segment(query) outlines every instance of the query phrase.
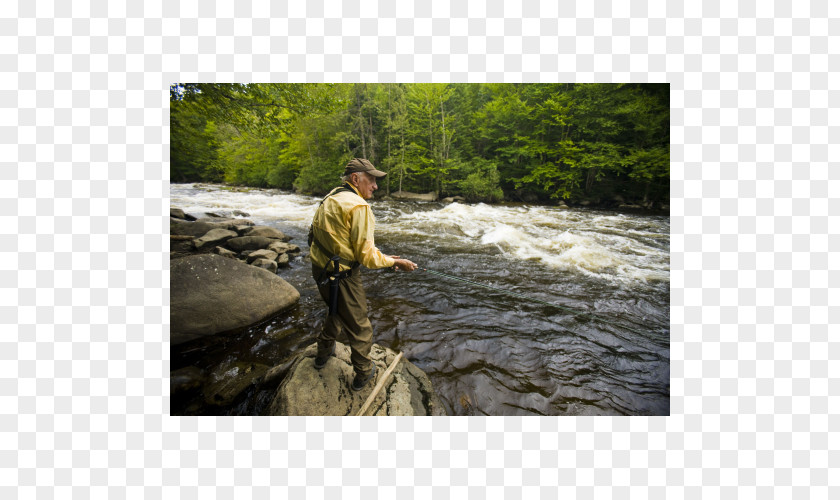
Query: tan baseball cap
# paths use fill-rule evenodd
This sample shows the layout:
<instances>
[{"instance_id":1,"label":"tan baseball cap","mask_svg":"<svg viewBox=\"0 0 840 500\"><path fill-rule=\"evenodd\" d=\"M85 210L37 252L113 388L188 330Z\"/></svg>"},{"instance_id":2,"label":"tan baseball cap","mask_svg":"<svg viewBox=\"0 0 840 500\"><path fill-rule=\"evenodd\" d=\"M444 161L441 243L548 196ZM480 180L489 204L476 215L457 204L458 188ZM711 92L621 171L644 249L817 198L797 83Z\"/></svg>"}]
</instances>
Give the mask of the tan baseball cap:
<instances>
[{"instance_id":1,"label":"tan baseball cap","mask_svg":"<svg viewBox=\"0 0 840 500\"><path fill-rule=\"evenodd\" d=\"M360 158L354 158L345 167L344 175L348 175L357 172L364 172L374 176L375 177L383 177L387 175L387 173L377 170L370 161Z\"/></svg>"}]
</instances>

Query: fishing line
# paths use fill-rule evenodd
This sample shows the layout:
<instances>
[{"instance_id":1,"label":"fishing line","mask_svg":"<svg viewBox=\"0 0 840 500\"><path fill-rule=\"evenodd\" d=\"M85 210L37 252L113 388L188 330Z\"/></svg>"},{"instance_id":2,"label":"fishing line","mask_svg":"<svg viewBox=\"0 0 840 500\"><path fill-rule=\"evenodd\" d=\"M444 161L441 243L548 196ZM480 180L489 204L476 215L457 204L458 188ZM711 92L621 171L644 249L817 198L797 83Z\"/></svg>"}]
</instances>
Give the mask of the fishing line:
<instances>
[{"instance_id":1,"label":"fishing line","mask_svg":"<svg viewBox=\"0 0 840 500\"><path fill-rule=\"evenodd\" d=\"M545 301L538 299L502 288L481 283L418 266L418 269L429 273L482 288L489 289L497 292L516 297L529 302L556 308L567 312L573 315L573 317L582 316L587 316L611 325L645 335L645 332L640 331L604 318L588 312L581 311L554 303Z\"/></svg>"}]
</instances>

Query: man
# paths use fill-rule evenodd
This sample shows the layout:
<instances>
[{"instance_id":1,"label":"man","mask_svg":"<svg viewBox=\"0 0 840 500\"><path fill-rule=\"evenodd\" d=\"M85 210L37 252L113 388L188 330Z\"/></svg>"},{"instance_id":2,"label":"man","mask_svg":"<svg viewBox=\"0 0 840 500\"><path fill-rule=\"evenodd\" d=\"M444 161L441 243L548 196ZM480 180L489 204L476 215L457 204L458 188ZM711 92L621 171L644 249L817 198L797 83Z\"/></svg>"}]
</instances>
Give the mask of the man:
<instances>
[{"instance_id":1,"label":"man","mask_svg":"<svg viewBox=\"0 0 840 500\"><path fill-rule=\"evenodd\" d=\"M344 185L333 190L322 202L316 212L312 222L310 250L313 274L322 297L331 309L317 342L318 348L314 366L321 370L335 353L335 341L343 326L348 338L355 375L351 388L355 391L361 390L370 380L375 379L376 369L369 356L373 333L372 327L367 315L367 302L360 275L360 265L373 269L392 267L406 271L413 271L418 266L409 260L382 254L376 247L374 241L374 218L370 206L365 200L372 198L374 190L378 189L376 180L387 174L376 169L367 159L354 158L346 165L343 178ZM335 274L334 263L337 259L339 266L338 285L333 284L339 297L331 299L331 284Z\"/></svg>"}]
</instances>

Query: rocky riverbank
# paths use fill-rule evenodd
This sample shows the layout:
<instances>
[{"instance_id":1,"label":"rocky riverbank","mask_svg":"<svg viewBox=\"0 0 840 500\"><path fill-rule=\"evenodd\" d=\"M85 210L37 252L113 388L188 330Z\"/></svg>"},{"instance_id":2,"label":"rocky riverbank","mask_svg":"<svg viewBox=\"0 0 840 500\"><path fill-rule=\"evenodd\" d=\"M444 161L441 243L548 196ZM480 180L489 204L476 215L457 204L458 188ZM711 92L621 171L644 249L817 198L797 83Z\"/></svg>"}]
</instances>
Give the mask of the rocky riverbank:
<instances>
[{"instance_id":1,"label":"rocky riverbank","mask_svg":"<svg viewBox=\"0 0 840 500\"><path fill-rule=\"evenodd\" d=\"M312 344L292 358L272 367L262 364L233 362L218 366L209 373L195 367L187 367L171 372L172 399L191 401L182 408L184 414L199 413L209 407L217 409L219 414L243 414L317 416L355 416L373 391L376 384L373 380L359 392L350 391L350 385L354 376L350 356L350 348L339 342L336 346L336 354L321 371L314 368L316 345ZM392 372L366 412L368 416L446 415L443 405L436 394L427 375L414 364L403 358ZM377 383L398 354L392 350L374 343L370 356L378 368Z\"/></svg>"},{"instance_id":2,"label":"rocky riverbank","mask_svg":"<svg viewBox=\"0 0 840 500\"><path fill-rule=\"evenodd\" d=\"M197 219L176 208L170 208L170 258L175 259L197 254L212 253L228 258L238 260L274 273L280 268L288 267L291 258L300 254L301 250L297 245L289 244L291 238L275 228L264 226L255 226L253 222L246 219L213 216Z\"/></svg>"},{"instance_id":3,"label":"rocky riverbank","mask_svg":"<svg viewBox=\"0 0 840 500\"><path fill-rule=\"evenodd\" d=\"M249 327L271 320L291 309L300 299L300 292L276 273L295 260L301 260L301 249L277 228L255 225L241 212L232 217L211 214L198 218L172 207L170 221L170 305L172 364L181 367L170 372L171 413L177 415L355 415L374 387L374 381L358 393L349 390L354 375L348 346L338 343L335 355L322 370L314 370L315 344L273 364L256 363L233 356L213 366L193 366L185 356L215 342L224 343L227 332L245 331ZM440 415L445 413L427 375L406 359L400 362L369 410L367 415ZM375 343L370 356L379 368L377 380L383 375L396 353Z\"/></svg>"}]
</instances>

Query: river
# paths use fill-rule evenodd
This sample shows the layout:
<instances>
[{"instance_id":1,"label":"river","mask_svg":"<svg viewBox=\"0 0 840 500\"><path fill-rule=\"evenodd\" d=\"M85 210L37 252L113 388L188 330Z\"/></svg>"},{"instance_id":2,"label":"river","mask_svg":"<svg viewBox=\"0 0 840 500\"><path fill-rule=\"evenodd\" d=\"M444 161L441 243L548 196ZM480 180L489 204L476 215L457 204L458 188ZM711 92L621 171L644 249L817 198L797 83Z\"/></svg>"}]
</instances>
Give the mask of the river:
<instances>
[{"instance_id":1,"label":"river","mask_svg":"<svg viewBox=\"0 0 840 500\"><path fill-rule=\"evenodd\" d=\"M383 252L409 258L428 271L363 270L375 342L399 351L428 374L449 415L668 415L670 411L670 217L520 204L493 205L372 200L376 221L376 244ZM227 216L235 210L246 212L255 224L274 226L289 235L305 252L277 273L301 292L300 304L269 323L227 336L189 352L172 351L172 370L190 363L204 369L235 359L275 365L315 339L326 310L314 285L305 247L307 229L320 199L274 190L236 190L215 185L170 184L170 204L196 216L208 211ZM271 394L251 394L249 401L230 411L235 414L259 414L265 409ZM431 271L478 283L484 287L435 274ZM487 287L497 288L517 294L513 296Z\"/></svg>"}]
</instances>

